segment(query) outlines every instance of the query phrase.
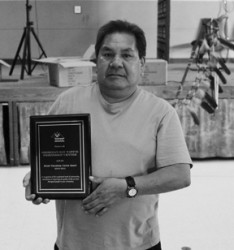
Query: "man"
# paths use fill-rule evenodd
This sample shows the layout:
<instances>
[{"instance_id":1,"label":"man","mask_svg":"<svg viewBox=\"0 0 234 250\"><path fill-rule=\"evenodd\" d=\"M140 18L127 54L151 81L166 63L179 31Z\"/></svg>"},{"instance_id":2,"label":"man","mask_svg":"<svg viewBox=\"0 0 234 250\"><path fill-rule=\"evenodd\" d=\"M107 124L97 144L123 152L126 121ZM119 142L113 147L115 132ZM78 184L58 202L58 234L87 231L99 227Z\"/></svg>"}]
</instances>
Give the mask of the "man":
<instances>
[{"instance_id":1,"label":"man","mask_svg":"<svg viewBox=\"0 0 234 250\"><path fill-rule=\"evenodd\" d=\"M95 48L97 63L97 83L88 86L74 87L63 93L55 102L50 110L50 114L90 113L91 117L92 157L92 175L90 179L97 188L89 196L82 201L78 200L57 200L56 205L58 233L55 250L132 250L161 249L157 215L158 205L158 194L190 186L190 168L192 163L186 145L178 117L173 107L165 101L139 88L144 70L146 49L146 43L144 33L138 26L125 21L118 20L109 22L99 30ZM26 200L32 200L34 204L48 203L48 199L43 200L30 193L30 175L28 174L23 181L26 188Z\"/></svg>"}]
</instances>

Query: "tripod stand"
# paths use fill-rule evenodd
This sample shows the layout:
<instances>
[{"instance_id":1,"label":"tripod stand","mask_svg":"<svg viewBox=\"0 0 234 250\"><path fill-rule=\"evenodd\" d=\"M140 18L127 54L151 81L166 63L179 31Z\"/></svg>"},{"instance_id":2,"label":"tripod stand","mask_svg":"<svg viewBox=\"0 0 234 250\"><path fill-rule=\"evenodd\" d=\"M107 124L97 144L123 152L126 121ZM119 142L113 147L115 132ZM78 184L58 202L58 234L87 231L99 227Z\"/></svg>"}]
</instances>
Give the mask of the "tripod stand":
<instances>
[{"instance_id":1,"label":"tripod stand","mask_svg":"<svg viewBox=\"0 0 234 250\"><path fill-rule=\"evenodd\" d=\"M24 79L24 71L26 71L28 75L31 75L32 71L34 70L38 63L34 61L34 65L32 64L31 55L31 40L30 38L31 32L41 51L41 53L38 59L42 58L42 56L43 56L47 57L45 52L32 26L33 22L30 21L30 12L33 6L29 4L29 0L27 0L26 3L26 27L24 27L24 31L22 36L15 56L10 70L9 75L12 75L15 66L18 58L20 60L22 64L21 69L21 74L20 79ZM22 59L20 56L20 52L22 48L22 47L24 43L23 54Z\"/></svg>"}]
</instances>

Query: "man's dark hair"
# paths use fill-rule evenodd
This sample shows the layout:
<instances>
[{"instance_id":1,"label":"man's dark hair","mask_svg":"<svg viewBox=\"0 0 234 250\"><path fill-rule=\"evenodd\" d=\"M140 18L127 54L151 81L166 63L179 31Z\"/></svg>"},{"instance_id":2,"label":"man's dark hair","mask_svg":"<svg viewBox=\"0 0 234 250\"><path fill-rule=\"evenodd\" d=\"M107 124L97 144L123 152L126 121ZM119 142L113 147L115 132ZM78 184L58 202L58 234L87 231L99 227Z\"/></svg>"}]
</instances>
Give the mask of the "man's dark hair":
<instances>
[{"instance_id":1,"label":"man's dark hair","mask_svg":"<svg viewBox=\"0 0 234 250\"><path fill-rule=\"evenodd\" d=\"M100 28L98 32L95 46L95 50L96 58L98 57L99 51L105 38L107 35L115 33L115 32L126 33L130 34L134 36L136 40L136 45L139 55L140 59L145 57L146 55L146 40L144 32L140 27L135 24L126 21L120 20L114 20L107 23Z\"/></svg>"}]
</instances>

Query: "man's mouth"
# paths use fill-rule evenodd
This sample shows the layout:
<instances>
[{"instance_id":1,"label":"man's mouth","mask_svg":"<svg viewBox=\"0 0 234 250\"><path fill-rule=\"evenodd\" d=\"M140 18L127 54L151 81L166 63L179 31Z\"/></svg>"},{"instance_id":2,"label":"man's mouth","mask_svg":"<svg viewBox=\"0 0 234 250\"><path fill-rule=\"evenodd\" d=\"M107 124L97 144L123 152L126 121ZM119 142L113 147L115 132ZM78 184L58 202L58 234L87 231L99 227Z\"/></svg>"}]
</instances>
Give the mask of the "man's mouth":
<instances>
[{"instance_id":1,"label":"man's mouth","mask_svg":"<svg viewBox=\"0 0 234 250\"><path fill-rule=\"evenodd\" d=\"M114 73L109 73L105 76L110 77L125 77L125 75L124 74Z\"/></svg>"}]
</instances>

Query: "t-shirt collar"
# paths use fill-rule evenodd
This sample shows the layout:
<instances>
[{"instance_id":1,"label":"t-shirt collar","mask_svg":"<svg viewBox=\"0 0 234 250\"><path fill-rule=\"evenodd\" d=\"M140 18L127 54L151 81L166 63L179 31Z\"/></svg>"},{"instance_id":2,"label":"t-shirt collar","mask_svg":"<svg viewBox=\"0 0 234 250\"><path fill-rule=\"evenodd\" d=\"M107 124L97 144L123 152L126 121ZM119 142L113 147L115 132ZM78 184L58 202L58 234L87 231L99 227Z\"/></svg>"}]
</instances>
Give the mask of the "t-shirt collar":
<instances>
[{"instance_id":1,"label":"t-shirt collar","mask_svg":"<svg viewBox=\"0 0 234 250\"><path fill-rule=\"evenodd\" d=\"M97 93L100 102L103 107L108 113L115 114L120 112L131 104L139 94L140 90L138 86L136 90L135 90L133 94L126 99L122 101L114 103L111 103L106 100L101 93L98 83L96 85Z\"/></svg>"}]
</instances>

